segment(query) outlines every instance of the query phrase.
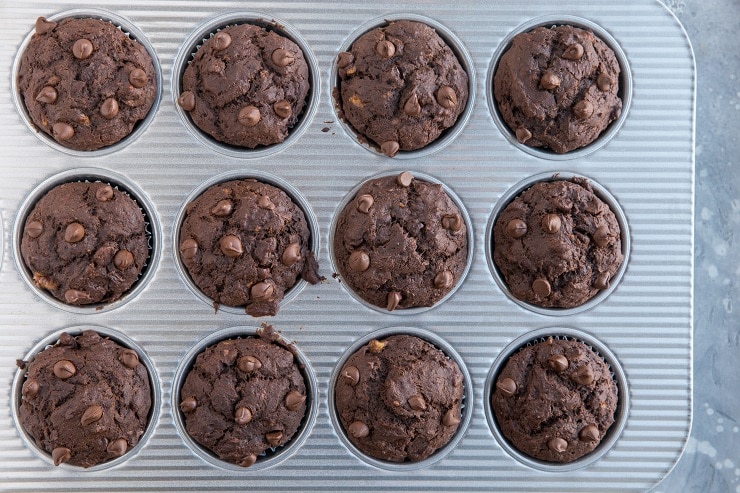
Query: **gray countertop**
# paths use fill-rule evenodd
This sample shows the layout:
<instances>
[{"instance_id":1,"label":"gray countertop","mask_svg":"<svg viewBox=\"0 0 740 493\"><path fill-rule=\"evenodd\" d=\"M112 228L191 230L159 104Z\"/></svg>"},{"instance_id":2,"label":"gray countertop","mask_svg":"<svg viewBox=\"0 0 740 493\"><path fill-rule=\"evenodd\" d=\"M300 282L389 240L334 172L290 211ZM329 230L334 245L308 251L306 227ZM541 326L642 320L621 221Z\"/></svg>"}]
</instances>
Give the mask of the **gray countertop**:
<instances>
[{"instance_id":1,"label":"gray countertop","mask_svg":"<svg viewBox=\"0 0 740 493\"><path fill-rule=\"evenodd\" d=\"M673 471L653 489L652 493L699 492L740 493L740 298L738 287L740 276L740 192L740 168L737 162L740 150L738 135L740 127L740 0L669 0L665 3L676 15L684 26L693 45L697 70L695 246L694 353L694 404L693 427L685 452Z\"/></svg>"}]
</instances>

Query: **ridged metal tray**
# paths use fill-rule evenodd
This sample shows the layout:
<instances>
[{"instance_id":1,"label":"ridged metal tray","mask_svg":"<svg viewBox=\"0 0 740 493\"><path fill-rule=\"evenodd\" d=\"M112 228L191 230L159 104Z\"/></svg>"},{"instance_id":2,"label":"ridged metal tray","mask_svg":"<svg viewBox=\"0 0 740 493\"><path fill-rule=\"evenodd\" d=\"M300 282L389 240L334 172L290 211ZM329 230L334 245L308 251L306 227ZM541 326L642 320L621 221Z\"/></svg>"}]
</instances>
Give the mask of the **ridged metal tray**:
<instances>
[{"instance_id":1,"label":"ridged metal tray","mask_svg":"<svg viewBox=\"0 0 740 493\"><path fill-rule=\"evenodd\" d=\"M341 1L279 3L275 2L100 0L94 3L4 2L0 5L3 77L0 88L0 358L0 491L568 491L645 491L661 480L677 462L690 433L692 407L692 346L695 73L691 45L678 21L658 0L618 0L614 2L477 0L414 3ZM80 153L64 151L30 129L13 93L14 62L37 17L72 10L102 9L156 54L161 71L159 108L131 139L102 152ZM471 221L471 270L454 294L433 308L401 315L372 309L356 300L333 275L330 253L332 221L347 193L374 174L408 170L439 180L459 198ZM235 310L217 311L188 286L173 249L176 220L189 195L219 175L273 176L301 199L318 233L313 244L325 283L306 285L283 303L277 316L257 320ZM56 468L28 442L13 418L20 374L14 364L63 328L98 327L135 344L146 354L159 393L151 431L133 453L109 467L89 471L64 465ZM193 451L176 426L172 396L179 366L192 349L215 332L242 326L247 334L266 320L302 351L317 389L311 421L296 448L265 467L225 468ZM548 172L586 176L616 200L628 225L627 265L614 289L584 309L555 315L515 303L497 281L487 259L490 219L500 200L525 181ZM334 370L347 351L373 331L390 329L436 336L439 346L452 348L468 372L472 389L465 397L465 421L452 449L421 467L387 467L359 458L341 435L328 402ZM427 19L457 51L472 78L470 106L458 125L431 148L390 159L362 145L336 116L332 96L336 54L361 32L390 18ZM490 78L500 48L519 28L571 22L593 28L612 39L627 63L622 82L630 87L624 118L595 146L563 157L520 149L491 109ZM111 179L137 196L147 213L154 246L148 271L132 294L103 310L64 308L35 291L17 257L18 218L38 191L70 173L93 179ZM268 24L298 39L312 66L312 93L303 117L286 144L254 152L225 148L196 135L174 101L180 66L200 35L215 22L240 18ZM590 341L610 361L625 398L615 426L596 459L561 468L528 462L501 443L486 407L494 361L512 351L512 343L540 338L547 333Z\"/></svg>"}]
</instances>

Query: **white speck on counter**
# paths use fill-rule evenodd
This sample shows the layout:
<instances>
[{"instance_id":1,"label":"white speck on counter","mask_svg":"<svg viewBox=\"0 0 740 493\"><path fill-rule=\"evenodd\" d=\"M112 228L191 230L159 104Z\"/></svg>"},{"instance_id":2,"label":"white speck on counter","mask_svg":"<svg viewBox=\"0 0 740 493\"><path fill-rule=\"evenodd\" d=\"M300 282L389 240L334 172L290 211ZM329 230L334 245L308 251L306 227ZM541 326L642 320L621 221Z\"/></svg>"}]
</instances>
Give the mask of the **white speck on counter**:
<instances>
[{"instance_id":1,"label":"white speck on counter","mask_svg":"<svg viewBox=\"0 0 740 493\"><path fill-rule=\"evenodd\" d=\"M701 211L701 216L702 220L707 221L708 221L712 218L713 214L708 208L704 207Z\"/></svg>"},{"instance_id":2,"label":"white speck on counter","mask_svg":"<svg viewBox=\"0 0 740 493\"><path fill-rule=\"evenodd\" d=\"M717 454L717 450L707 441L701 441L697 443L697 451L702 454L714 458Z\"/></svg>"},{"instance_id":3,"label":"white speck on counter","mask_svg":"<svg viewBox=\"0 0 740 493\"><path fill-rule=\"evenodd\" d=\"M722 433L724 431L724 427L722 425L718 425L716 426L716 430L718 433Z\"/></svg>"},{"instance_id":4,"label":"white speck on counter","mask_svg":"<svg viewBox=\"0 0 740 493\"><path fill-rule=\"evenodd\" d=\"M736 426L734 427L733 428L733 432L736 433L740 432L740 427Z\"/></svg>"},{"instance_id":5,"label":"white speck on counter","mask_svg":"<svg viewBox=\"0 0 740 493\"><path fill-rule=\"evenodd\" d=\"M734 464L731 459L727 458L729 459L725 459L723 463L724 467L730 469L734 467Z\"/></svg>"},{"instance_id":6,"label":"white speck on counter","mask_svg":"<svg viewBox=\"0 0 740 493\"><path fill-rule=\"evenodd\" d=\"M710 278L715 279L718 275L718 271L717 267L713 264L712 264L707 267L707 271ZM713 410L708 408L707 412L709 415L713 414ZM708 411L712 411L711 413Z\"/></svg>"},{"instance_id":7,"label":"white speck on counter","mask_svg":"<svg viewBox=\"0 0 740 493\"><path fill-rule=\"evenodd\" d=\"M706 413L706 414L711 416L712 415L714 414L714 409L710 408L708 403L705 403ZM716 266L715 269L716 271ZM710 267L712 267L711 265Z\"/></svg>"},{"instance_id":8,"label":"white speck on counter","mask_svg":"<svg viewBox=\"0 0 740 493\"><path fill-rule=\"evenodd\" d=\"M724 256L728 253L729 246L728 242L722 240L718 240L715 244L713 248L716 254L720 256Z\"/></svg>"}]
</instances>

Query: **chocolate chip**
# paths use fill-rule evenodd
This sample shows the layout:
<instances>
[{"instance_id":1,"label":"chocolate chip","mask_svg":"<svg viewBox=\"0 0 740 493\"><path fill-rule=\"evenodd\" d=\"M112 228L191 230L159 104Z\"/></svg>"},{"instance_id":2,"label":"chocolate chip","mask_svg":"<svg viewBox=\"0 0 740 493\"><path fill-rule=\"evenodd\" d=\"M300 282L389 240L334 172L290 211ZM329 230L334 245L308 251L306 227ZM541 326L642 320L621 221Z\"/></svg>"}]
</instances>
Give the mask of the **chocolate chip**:
<instances>
[{"instance_id":1,"label":"chocolate chip","mask_svg":"<svg viewBox=\"0 0 740 493\"><path fill-rule=\"evenodd\" d=\"M224 32L217 32L213 37L213 49L216 51L224 50L230 46L232 42L232 38L228 33Z\"/></svg>"},{"instance_id":2,"label":"chocolate chip","mask_svg":"<svg viewBox=\"0 0 740 493\"><path fill-rule=\"evenodd\" d=\"M453 275L449 270L444 270L437 273L434 278L434 284L435 288L442 289L447 289L452 286L454 279Z\"/></svg>"},{"instance_id":3,"label":"chocolate chip","mask_svg":"<svg viewBox=\"0 0 740 493\"><path fill-rule=\"evenodd\" d=\"M459 424L461 420L457 413L454 409L449 409L443 417L442 422L443 426L455 426Z\"/></svg>"},{"instance_id":4,"label":"chocolate chip","mask_svg":"<svg viewBox=\"0 0 740 493\"><path fill-rule=\"evenodd\" d=\"M337 67L341 69L349 66L354 61L354 57L351 53L347 52L340 52L337 59Z\"/></svg>"},{"instance_id":5,"label":"chocolate chip","mask_svg":"<svg viewBox=\"0 0 740 493\"><path fill-rule=\"evenodd\" d=\"M300 248L300 243L290 243L285 249L282 254L281 259L282 263L287 266L292 266L301 259Z\"/></svg>"},{"instance_id":6,"label":"chocolate chip","mask_svg":"<svg viewBox=\"0 0 740 493\"><path fill-rule=\"evenodd\" d=\"M137 88L141 88L145 86L148 81L148 77L145 71L139 68L134 68L129 74L129 82L133 87Z\"/></svg>"},{"instance_id":7,"label":"chocolate chip","mask_svg":"<svg viewBox=\"0 0 740 493\"><path fill-rule=\"evenodd\" d=\"M358 211L362 213L367 214L374 203L374 199L372 195L364 194L359 196L356 200L356 206Z\"/></svg>"},{"instance_id":8,"label":"chocolate chip","mask_svg":"<svg viewBox=\"0 0 740 493\"><path fill-rule=\"evenodd\" d=\"M53 30L57 26L57 22L49 21L44 17L38 17L35 23L35 33L38 35L42 35L47 33Z\"/></svg>"},{"instance_id":9,"label":"chocolate chip","mask_svg":"<svg viewBox=\"0 0 740 493\"><path fill-rule=\"evenodd\" d=\"M526 234L528 229L526 224L523 220L519 219L513 219L506 225L506 231L509 236L516 239L521 237Z\"/></svg>"},{"instance_id":10,"label":"chocolate chip","mask_svg":"<svg viewBox=\"0 0 740 493\"><path fill-rule=\"evenodd\" d=\"M306 400L306 396L297 391L290 391L285 398L285 407L290 411L297 411Z\"/></svg>"},{"instance_id":11,"label":"chocolate chip","mask_svg":"<svg viewBox=\"0 0 740 493\"><path fill-rule=\"evenodd\" d=\"M91 56L93 50L93 46L90 40L84 39L76 40L72 47L72 51L75 58L82 60L86 59Z\"/></svg>"},{"instance_id":12,"label":"chocolate chip","mask_svg":"<svg viewBox=\"0 0 740 493\"><path fill-rule=\"evenodd\" d=\"M532 133L527 129L523 127L518 127L515 132L517 140L519 143L524 144L531 138L532 138Z\"/></svg>"},{"instance_id":13,"label":"chocolate chip","mask_svg":"<svg viewBox=\"0 0 740 493\"><path fill-rule=\"evenodd\" d=\"M593 283L593 287L599 290L603 290L608 289L610 285L611 273L607 271L599 274Z\"/></svg>"},{"instance_id":14,"label":"chocolate chip","mask_svg":"<svg viewBox=\"0 0 740 493\"><path fill-rule=\"evenodd\" d=\"M248 424L252 419L252 412L246 407L240 407L236 409L234 415L234 419L237 424L242 425Z\"/></svg>"},{"instance_id":15,"label":"chocolate chip","mask_svg":"<svg viewBox=\"0 0 740 493\"><path fill-rule=\"evenodd\" d=\"M273 63L279 67L283 67L287 66L291 64L295 61L295 55L289 51L279 48L272 52L271 57Z\"/></svg>"},{"instance_id":16,"label":"chocolate chip","mask_svg":"<svg viewBox=\"0 0 740 493\"><path fill-rule=\"evenodd\" d=\"M360 375L358 367L353 366L349 366L342 369L341 376L348 384L352 386L356 385L359 381Z\"/></svg>"},{"instance_id":17,"label":"chocolate chip","mask_svg":"<svg viewBox=\"0 0 740 493\"><path fill-rule=\"evenodd\" d=\"M113 198L114 192L113 188L109 185L104 185L96 190L95 194L97 201L105 202Z\"/></svg>"},{"instance_id":18,"label":"chocolate chip","mask_svg":"<svg viewBox=\"0 0 740 493\"><path fill-rule=\"evenodd\" d=\"M436 100L438 104L444 108L449 109L454 109L457 105L457 96L453 88L449 86L443 86L438 89L436 96Z\"/></svg>"},{"instance_id":19,"label":"chocolate chip","mask_svg":"<svg viewBox=\"0 0 740 493\"><path fill-rule=\"evenodd\" d=\"M596 83L598 88L603 92L607 91L611 88L612 84L612 80L608 75L604 73L600 73L597 78Z\"/></svg>"},{"instance_id":20,"label":"chocolate chip","mask_svg":"<svg viewBox=\"0 0 740 493\"><path fill-rule=\"evenodd\" d=\"M417 94L414 91L406 101L403 108L404 113L410 116L418 116L421 112L421 107L419 103Z\"/></svg>"},{"instance_id":21,"label":"chocolate chip","mask_svg":"<svg viewBox=\"0 0 740 493\"><path fill-rule=\"evenodd\" d=\"M32 221L27 224L25 228L25 232L29 237L34 238L38 238L43 232L43 224L39 221Z\"/></svg>"},{"instance_id":22,"label":"chocolate chip","mask_svg":"<svg viewBox=\"0 0 740 493\"><path fill-rule=\"evenodd\" d=\"M76 374L76 367L71 361L67 360L59 360L54 364L53 371L54 375L58 378L64 380L70 378Z\"/></svg>"},{"instance_id":23,"label":"chocolate chip","mask_svg":"<svg viewBox=\"0 0 740 493\"><path fill-rule=\"evenodd\" d=\"M461 216L457 214L452 215L448 214L443 216L441 220L441 223L443 227L451 231L456 232L462 229L463 223Z\"/></svg>"},{"instance_id":24,"label":"chocolate chip","mask_svg":"<svg viewBox=\"0 0 740 493\"><path fill-rule=\"evenodd\" d=\"M275 206L272 202L269 196L266 195L262 195L258 200L258 207L262 208L263 209L274 210Z\"/></svg>"},{"instance_id":25,"label":"chocolate chip","mask_svg":"<svg viewBox=\"0 0 740 493\"><path fill-rule=\"evenodd\" d=\"M239 461L236 464L242 467L249 467L255 463L258 457L254 454L249 454Z\"/></svg>"},{"instance_id":26,"label":"chocolate chip","mask_svg":"<svg viewBox=\"0 0 740 493\"><path fill-rule=\"evenodd\" d=\"M396 309L402 299L401 293L396 291L388 293L387 299L387 303L386 308L388 311L392 311Z\"/></svg>"},{"instance_id":27,"label":"chocolate chip","mask_svg":"<svg viewBox=\"0 0 740 493\"><path fill-rule=\"evenodd\" d=\"M54 137L58 140L65 141L71 139L74 135L74 130L72 126L66 123L62 122L58 122L53 124L52 128Z\"/></svg>"},{"instance_id":28,"label":"chocolate chip","mask_svg":"<svg viewBox=\"0 0 740 493\"><path fill-rule=\"evenodd\" d=\"M396 51L395 45L390 41L386 40L382 40L376 44L375 49L377 54L384 58L389 58L395 55Z\"/></svg>"},{"instance_id":29,"label":"chocolate chip","mask_svg":"<svg viewBox=\"0 0 740 493\"><path fill-rule=\"evenodd\" d=\"M187 239L180 244L179 249L181 256L185 259L191 259L195 257L198 251L199 246L197 242L193 239Z\"/></svg>"},{"instance_id":30,"label":"chocolate chip","mask_svg":"<svg viewBox=\"0 0 740 493\"><path fill-rule=\"evenodd\" d=\"M593 382L595 377L594 372L590 365L587 364L576 369L569 377L575 382L582 385L589 385Z\"/></svg>"},{"instance_id":31,"label":"chocolate chip","mask_svg":"<svg viewBox=\"0 0 740 493\"><path fill-rule=\"evenodd\" d=\"M178 98L177 102L180 107L186 111L192 111L195 107L195 98L194 94L190 91L184 91Z\"/></svg>"},{"instance_id":32,"label":"chocolate chip","mask_svg":"<svg viewBox=\"0 0 740 493\"><path fill-rule=\"evenodd\" d=\"M119 354L118 359L122 364L128 368L133 369L137 367L139 363L139 358L138 354L134 351L130 349L123 349Z\"/></svg>"},{"instance_id":33,"label":"chocolate chip","mask_svg":"<svg viewBox=\"0 0 740 493\"><path fill-rule=\"evenodd\" d=\"M569 365L568 359L562 354L558 354L552 356L548 358L547 362L549 367L558 373L561 373L567 369Z\"/></svg>"},{"instance_id":34,"label":"chocolate chip","mask_svg":"<svg viewBox=\"0 0 740 493\"><path fill-rule=\"evenodd\" d=\"M281 100L273 103L273 109L277 116L284 119L289 118L292 114L292 107L289 101L285 100Z\"/></svg>"},{"instance_id":35,"label":"chocolate chip","mask_svg":"<svg viewBox=\"0 0 740 493\"><path fill-rule=\"evenodd\" d=\"M237 365L240 370L245 373L250 373L254 371L258 371L262 366L261 361L257 358L251 355L241 357L237 362Z\"/></svg>"},{"instance_id":36,"label":"chocolate chip","mask_svg":"<svg viewBox=\"0 0 740 493\"><path fill-rule=\"evenodd\" d=\"M57 99L58 95L57 91L54 87L48 86L44 86L38 94L35 99L39 102L45 104L50 104L54 103Z\"/></svg>"},{"instance_id":37,"label":"chocolate chip","mask_svg":"<svg viewBox=\"0 0 740 493\"><path fill-rule=\"evenodd\" d=\"M514 395L517 390L517 386L514 380L510 378L506 377L507 378L500 379L496 384L496 388L500 391L502 395L506 397L510 397Z\"/></svg>"},{"instance_id":38,"label":"chocolate chip","mask_svg":"<svg viewBox=\"0 0 740 493\"><path fill-rule=\"evenodd\" d=\"M393 157L400 151L400 146L398 142L394 141L386 141L381 144L380 147L381 152L388 157Z\"/></svg>"},{"instance_id":39,"label":"chocolate chip","mask_svg":"<svg viewBox=\"0 0 740 493\"><path fill-rule=\"evenodd\" d=\"M380 341L376 339L372 340L368 343L368 351L373 354L377 354L381 352L386 345L387 343L383 341Z\"/></svg>"},{"instance_id":40,"label":"chocolate chip","mask_svg":"<svg viewBox=\"0 0 740 493\"><path fill-rule=\"evenodd\" d=\"M549 440L547 444L548 448L554 452L561 453L566 451L568 445L567 441L560 437L556 437Z\"/></svg>"},{"instance_id":41,"label":"chocolate chip","mask_svg":"<svg viewBox=\"0 0 740 493\"><path fill-rule=\"evenodd\" d=\"M551 72L545 72L540 80L540 87L547 90L551 90L559 87L561 83L561 79L555 74Z\"/></svg>"},{"instance_id":42,"label":"chocolate chip","mask_svg":"<svg viewBox=\"0 0 740 493\"><path fill-rule=\"evenodd\" d=\"M85 231L84 227L80 224L75 222L76 223L70 223L66 228L64 236L64 240L69 243L76 243L82 240L85 235Z\"/></svg>"},{"instance_id":43,"label":"chocolate chip","mask_svg":"<svg viewBox=\"0 0 740 493\"><path fill-rule=\"evenodd\" d=\"M584 53L584 49L582 45L578 43L574 43L567 46L563 53L562 58L569 60L577 60L581 59Z\"/></svg>"},{"instance_id":44,"label":"chocolate chip","mask_svg":"<svg viewBox=\"0 0 740 493\"><path fill-rule=\"evenodd\" d=\"M184 413L188 413L194 411L198 405L197 401L194 397L190 396L182 400L179 406L181 411Z\"/></svg>"},{"instance_id":45,"label":"chocolate chip","mask_svg":"<svg viewBox=\"0 0 740 493\"><path fill-rule=\"evenodd\" d=\"M595 424L590 424L581 429L579 433L579 439L584 442L590 442L592 443L599 442L600 438L600 433L598 428Z\"/></svg>"},{"instance_id":46,"label":"chocolate chip","mask_svg":"<svg viewBox=\"0 0 740 493\"><path fill-rule=\"evenodd\" d=\"M408 398L407 402L408 402L410 408L415 411L422 411L426 410L426 403L423 397L417 394L412 396Z\"/></svg>"},{"instance_id":47,"label":"chocolate chip","mask_svg":"<svg viewBox=\"0 0 740 493\"><path fill-rule=\"evenodd\" d=\"M115 267L119 270L123 271L127 269L134 264L134 257L132 253L127 250L119 250L115 255L113 261Z\"/></svg>"},{"instance_id":48,"label":"chocolate chip","mask_svg":"<svg viewBox=\"0 0 740 493\"><path fill-rule=\"evenodd\" d=\"M554 234L560 230L562 224L559 215L555 214L546 214L541 221L541 226L543 231L550 234Z\"/></svg>"},{"instance_id":49,"label":"chocolate chip","mask_svg":"<svg viewBox=\"0 0 740 493\"><path fill-rule=\"evenodd\" d=\"M410 172L406 171L404 171L398 175L396 180L399 185L405 188L409 187L411 184L413 180L413 176Z\"/></svg>"},{"instance_id":50,"label":"chocolate chip","mask_svg":"<svg viewBox=\"0 0 740 493\"><path fill-rule=\"evenodd\" d=\"M31 399L37 395L39 391L40 387L38 381L32 378L28 378L24 383L22 387L22 397L25 399Z\"/></svg>"},{"instance_id":51,"label":"chocolate chip","mask_svg":"<svg viewBox=\"0 0 740 493\"><path fill-rule=\"evenodd\" d=\"M348 429L348 433L355 438L363 438L369 435L369 427L364 423L360 421L355 421L349 425Z\"/></svg>"},{"instance_id":52,"label":"chocolate chip","mask_svg":"<svg viewBox=\"0 0 740 493\"><path fill-rule=\"evenodd\" d=\"M252 286L250 290L251 296L254 301L271 301L274 296L274 287L272 283L266 281L262 281L257 283Z\"/></svg>"},{"instance_id":53,"label":"chocolate chip","mask_svg":"<svg viewBox=\"0 0 740 493\"><path fill-rule=\"evenodd\" d=\"M370 258L365 252L357 250L352 253L349 258L348 263L349 267L352 271L359 272L364 272L369 268L370 264Z\"/></svg>"},{"instance_id":54,"label":"chocolate chip","mask_svg":"<svg viewBox=\"0 0 740 493\"><path fill-rule=\"evenodd\" d=\"M607 246L610 242L609 228L606 226L599 226L593 234L592 238L598 247L602 247Z\"/></svg>"},{"instance_id":55,"label":"chocolate chip","mask_svg":"<svg viewBox=\"0 0 740 493\"><path fill-rule=\"evenodd\" d=\"M233 209L233 205L231 201L227 199L223 199L218 202L211 210L211 214L217 217L225 217L231 214Z\"/></svg>"},{"instance_id":56,"label":"chocolate chip","mask_svg":"<svg viewBox=\"0 0 740 493\"><path fill-rule=\"evenodd\" d=\"M580 119L587 119L593 114L594 110L592 103L586 100L581 100L573 106L573 112L576 117Z\"/></svg>"},{"instance_id":57,"label":"chocolate chip","mask_svg":"<svg viewBox=\"0 0 740 493\"><path fill-rule=\"evenodd\" d=\"M98 421L102 418L103 412L103 408L99 405L90 405L84 412L80 420L81 426L86 426Z\"/></svg>"},{"instance_id":58,"label":"chocolate chip","mask_svg":"<svg viewBox=\"0 0 740 493\"><path fill-rule=\"evenodd\" d=\"M536 295L543 298L549 296L551 293L551 288L550 284L546 279L542 278L538 278L533 281L532 285L532 289Z\"/></svg>"},{"instance_id":59,"label":"chocolate chip","mask_svg":"<svg viewBox=\"0 0 740 493\"><path fill-rule=\"evenodd\" d=\"M224 255L231 258L235 258L240 256L243 252L242 244L240 240L237 236L233 235L226 235L220 239L219 244L220 249Z\"/></svg>"},{"instance_id":60,"label":"chocolate chip","mask_svg":"<svg viewBox=\"0 0 740 493\"><path fill-rule=\"evenodd\" d=\"M63 463L68 462L71 458L71 449L64 447L57 447L52 450L52 457L54 465L58 466Z\"/></svg>"},{"instance_id":61,"label":"chocolate chip","mask_svg":"<svg viewBox=\"0 0 740 493\"><path fill-rule=\"evenodd\" d=\"M119 106L117 101L113 98L108 98L100 105L100 112L103 117L107 119L113 119L119 112Z\"/></svg>"},{"instance_id":62,"label":"chocolate chip","mask_svg":"<svg viewBox=\"0 0 740 493\"><path fill-rule=\"evenodd\" d=\"M73 289L68 289L70 290L65 291L64 296L67 303L71 304L75 304L86 301L90 300L90 296L81 291Z\"/></svg>"},{"instance_id":63,"label":"chocolate chip","mask_svg":"<svg viewBox=\"0 0 740 493\"><path fill-rule=\"evenodd\" d=\"M249 105L244 107L239 111L238 116L238 122L243 125L248 127L252 127L257 125L261 118L260 114L259 109L251 105Z\"/></svg>"},{"instance_id":64,"label":"chocolate chip","mask_svg":"<svg viewBox=\"0 0 740 493\"><path fill-rule=\"evenodd\" d=\"M266 433L265 436L266 441L273 447L278 446L283 438L283 432L278 430L279 431L274 431Z\"/></svg>"},{"instance_id":65,"label":"chocolate chip","mask_svg":"<svg viewBox=\"0 0 740 493\"><path fill-rule=\"evenodd\" d=\"M109 443L106 449L108 453L114 456L119 457L125 454L128 448L128 444L126 438L119 438Z\"/></svg>"}]
</instances>

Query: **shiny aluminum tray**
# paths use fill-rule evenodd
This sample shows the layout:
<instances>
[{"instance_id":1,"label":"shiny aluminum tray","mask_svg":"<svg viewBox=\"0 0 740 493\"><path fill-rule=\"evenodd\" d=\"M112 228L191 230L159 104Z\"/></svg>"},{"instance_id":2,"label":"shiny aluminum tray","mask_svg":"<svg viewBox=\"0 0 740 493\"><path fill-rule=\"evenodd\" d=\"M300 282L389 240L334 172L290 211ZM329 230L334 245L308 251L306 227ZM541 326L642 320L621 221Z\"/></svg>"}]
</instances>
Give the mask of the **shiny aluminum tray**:
<instances>
[{"instance_id":1,"label":"shiny aluminum tray","mask_svg":"<svg viewBox=\"0 0 740 493\"><path fill-rule=\"evenodd\" d=\"M0 491L329 491L645 491L657 483L676 464L690 432L692 407L692 340L695 69L690 45L677 19L657 0L619 0L607 3L576 0L562 4L543 0L400 3L385 1L265 2L132 0L125 3L103 0L92 3L2 2L0 102L0 388ZM313 244L325 283L301 286L269 321L299 348L317 388L303 436L289 453L274 455L264 467L228 468L193 451L180 433L172 396L182 360L215 331L249 333L263 321L232 310L215 311L185 283L174 249L173 229L187 197L220 174L263 177L288 187L304 206L318 233ZM88 154L63 151L32 131L16 107L12 83L15 57L37 18L72 9L110 11L108 16L155 52L162 73L158 109L134 136L115 148ZM459 198L471 222L471 268L455 293L430 310L384 313L358 302L333 275L330 237L333 218L348 192L370 176L405 169L442 182ZM137 346L152 367L156 393L153 427L132 455L96 471L64 466L56 468L27 441L13 419L20 378L15 363L64 329L92 326ZM501 199L532 177L556 173L586 176L616 200L628 225L626 270L612 291L584 309L557 314L534 310L510 300L487 261L491 218ZM390 328L423 335L455 354L470 375L461 430L444 456L418 467L388 467L357 457L337 426L329 400L333 372L347 350L376 330L385 335ZM361 32L388 19L425 18L456 50L471 77L471 100L460 124L429 149L389 159L363 146L337 117L332 100L335 56ZM515 31L532 25L571 23L590 27L611 38L625 60L626 115L595 147L563 157L519 148L491 109L490 78L500 48ZM16 255L18 219L41 189L71 173L94 179L111 179L136 194L148 216L153 245L151 262L134 293L104 309L72 309L51 303L32 288ZM216 23L241 19L270 25L294 37L307 53L314 84L308 109L286 144L257 152L234 151L196 136L174 102L179 66L203 32ZM624 398L614 428L596 459L565 467L553 467L522 459L499 441L486 404L496 359L513 351L512 345L541 337L547 333L589 341L610 362Z\"/></svg>"}]
</instances>

